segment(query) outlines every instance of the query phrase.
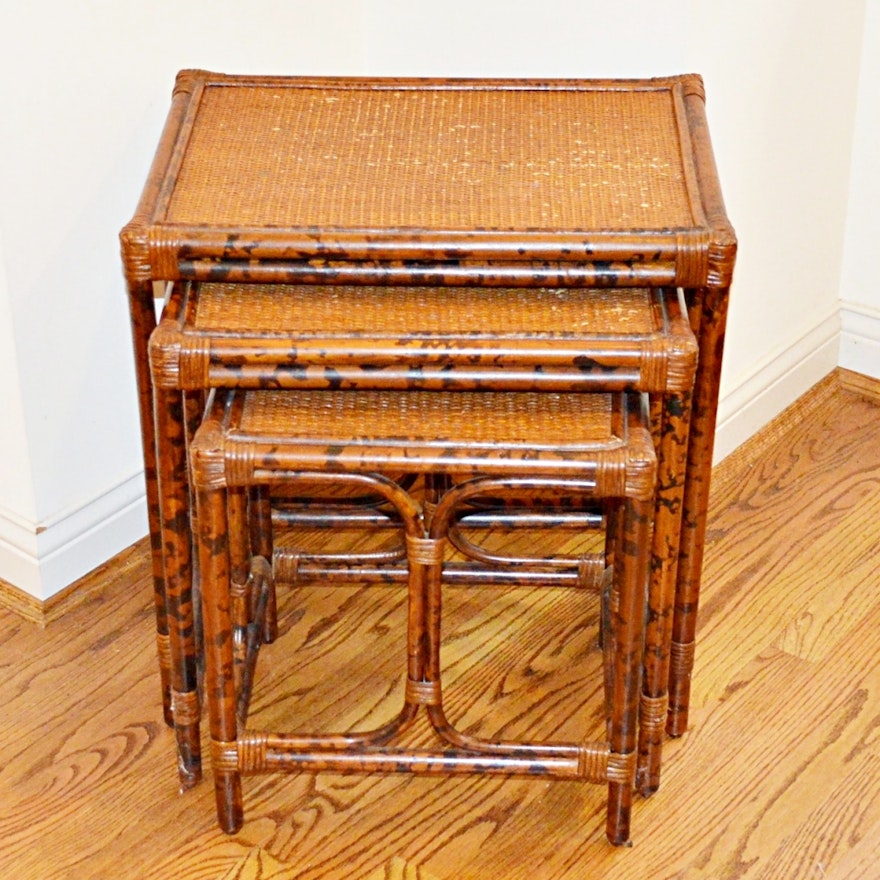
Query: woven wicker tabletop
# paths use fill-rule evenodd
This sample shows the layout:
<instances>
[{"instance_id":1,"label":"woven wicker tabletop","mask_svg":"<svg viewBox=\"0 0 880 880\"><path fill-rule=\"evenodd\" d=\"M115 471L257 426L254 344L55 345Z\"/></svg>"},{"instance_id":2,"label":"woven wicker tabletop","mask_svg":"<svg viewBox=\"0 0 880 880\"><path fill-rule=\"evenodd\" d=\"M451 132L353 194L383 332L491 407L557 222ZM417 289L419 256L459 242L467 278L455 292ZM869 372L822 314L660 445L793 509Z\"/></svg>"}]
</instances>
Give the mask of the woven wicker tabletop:
<instances>
[{"instance_id":1,"label":"woven wicker tabletop","mask_svg":"<svg viewBox=\"0 0 880 880\"><path fill-rule=\"evenodd\" d=\"M538 336L558 340L596 337L598 327L604 335L647 337L662 327L654 306L654 294L651 290L593 291L559 288L532 290L499 287L494 289L414 287L202 284L193 301L192 330L205 335L280 336L293 339L358 337L438 340L519 339Z\"/></svg>"},{"instance_id":2,"label":"woven wicker tabletop","mask_svg":"<svg viewBox=\"0 0 880 880\"><path fill-rule=\"evenodd\" d=\"M172 224L198 225L340 228L533 229L558 230L688 227L694 224L680 152L677 121L670 90L624 91L583 88L534 90L360 88L327 84L320 87L216 86L205 89L165 217Z\"/></svg>"},{"instance_id":3,"label":"woven wicker tabletop","mask_svg":"<svg viewBox=\"0 0 880 880\"><path fill-rule=\"evenodd\" d=\"M268 387L450 387L573 390L586 385L655 392L690 389L697 357L697 346L680 293L673 289L512 288L340 285L201 284L175 284L151 344L152 380L161 387L194 389L219 386Z\"/></svg>"},{"instance_id":4,"label":"woven wicker tabletop","mask_svg":"<svg viewBox=\"0 0 880 880\"><path fill-rule=\"evenodd\" d=\"M707 280L710 244L733 244L719 203L711 150L702 119L703 84L697 75L647 80L422 80L227 76L186 70L179 75L172 108L137 215L123 233L123 250L130 274L147 270L152 278L229 279L218 263L247 260L251 274L264 261L295 261L338 260L402 260L456 264L463 260L603 264L584 283L593 283L603 271L621 282L634 265L669 262L674 266L655 283L700 284ZM236 280L258 280L239 265Z\"/></svg>"},{"instance_id":5,"label":"woven wicker tabletop","mask_svg":"<svg viewBox=\"0 0 880 880\"><path fill-rule=\"evenodd\" d=\"M322 444L403 444L408 446L519 447L534 450L545 448L576 449L621 446L621 439L611 428L611 395L532 393L441 393L413 391L405 394L377 391L340 392L328 391L308 391L292 394L275 391L248 392L237 429L242 439L258 435L264 442Z\"/></svg>"}]
</instances>

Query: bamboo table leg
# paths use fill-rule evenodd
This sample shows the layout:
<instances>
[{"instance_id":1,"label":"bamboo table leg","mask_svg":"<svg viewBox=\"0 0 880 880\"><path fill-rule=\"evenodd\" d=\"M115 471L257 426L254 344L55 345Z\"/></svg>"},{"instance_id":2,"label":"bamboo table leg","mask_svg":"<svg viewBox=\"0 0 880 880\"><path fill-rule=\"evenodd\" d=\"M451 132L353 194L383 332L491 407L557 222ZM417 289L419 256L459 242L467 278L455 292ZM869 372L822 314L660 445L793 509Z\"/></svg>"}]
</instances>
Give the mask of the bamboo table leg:
<instances>
[{"instance_id":1,"label":"bamboo table leg","mask_svg":"<svg viewBox=\"0 0 880 880\"><path fill-rule=\"evenodd\" d=\"M169 726L173 725L171 706L171 667L169 635L165 599L164 574L161 539L159 495L157 473L152 391L148 353L149 338L156 325L153 286L151 281L129 281L128 291L141 429L151 547L158 652L164 717Z\"/></svg>"},{"instance_id":2,"label":"bamboo table leg","mask_svg":"<svg viewBox=\"0 0 880 880\"><path fill-rule=\"evenodd\" d=\"M137 264L130 266L126 261L130 314L138 394L151 542L158 649L164 716L167 724L175 729L178 745L178 765L181 788L191 788L201 778L199 727L200 709L197 686L196 637L194 622L192 551L189 517L189 493L186 456L186 429L183 394L178 390L158 389L155 401L149 355L150 338L156 326L153 282L143 277Z\"/></svg>"},{"instance_id":3,"label":"bamboo table leg","mask_svg":"<svg viewBox=\"0 0 880 880\"><path fill-rule=\"evenodd\" d=\"M164 717L168 725L173 725L171 701L170 644L165 599L164 566L162 553L152 388L148 353L150 336L156 325L152 263L146 229L151 221L188 99L184 89L176 91L139 203L130 223L120 233L121 253L127 288L138 394L152 558L158 646Z\"/></svg>"},{"instance_id":4,"label":"bamboo table leg","mask_svg":"<svg viewBox=\"0 0 880 880\"><path fill-rule=\"evenodd\" d=\"M662 397L659 416L658 464L652 553L648 600L648 612L639 726L639 753L636 784L642 796L648 796L659 788L662 751L669 699L668 690L677 570L680 545L682 504L685 490L688 443L692 395L689 391L682 394L669 394Z\"/></svg>"},{"instance_id":5,"label":"bamboo table leg","mask_svg":"<svg viewBox=\"0 0 880 880\"><path fill-rule=\"evenodd\" d=\"M720 377L728 303L728 288L708 288L692 292L692 319L699 346L699 359L695 383L682 522L681 546L679 560L671 647L667 733L672 736L679 736L687 730L691 679L706 527Z\"/></svg>"},{"instance_id":6,"label":"bamboo table leg","mask_svg":"<svg viewBox=\"0 0 880 880\"><path fill-rule=\"evenodd\" d=\"M190 522L190 496L186 452L186 426L184 412L184 395L180 390L155 387L154 392L154 417L158 471L161 543L165 577L164 593L170 641L172 713L178 748L178 770L182 789L190 788L201 779L201 764L199 731L200 707L198 688L192 541Z\"/></svg>"},{"instance_id":7,"label":"bamboo table leg","mask_svg":"<svg viewBox=\"0 0 880 880\"><path fill-rule=\"evenodd\" d=\"M149 364L149 339L156 325L153 286L151 281L129 281L128 292L140 415L151 543L158 650L164 715L167 724L174 727L178 739L179 771L182 788L190 788L200 777L199 717L200 711L196 683L195 635L193 621L191 547L188 512L189 506L182 393L162 391L156 406Z\"/></svg>"}]
</instances>

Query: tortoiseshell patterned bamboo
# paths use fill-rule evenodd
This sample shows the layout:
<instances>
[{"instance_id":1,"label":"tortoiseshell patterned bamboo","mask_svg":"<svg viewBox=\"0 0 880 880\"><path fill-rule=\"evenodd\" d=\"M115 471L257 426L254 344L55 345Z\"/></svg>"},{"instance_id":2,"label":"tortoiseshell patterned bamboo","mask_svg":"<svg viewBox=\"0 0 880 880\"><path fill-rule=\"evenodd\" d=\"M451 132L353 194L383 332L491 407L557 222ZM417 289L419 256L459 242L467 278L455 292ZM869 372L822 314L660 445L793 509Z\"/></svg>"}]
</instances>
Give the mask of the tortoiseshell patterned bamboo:
<instances>
[{"instance_id":1,"label":"tortoiseshell patterned bamboo","mask_svg":"<svg viewBox=\"0 0 880 880\"><path fill-rule=\"evenodd\" d=\"M645 651L639 731L639 763L637 775L637 787L642 795L650 795L659 788L662 748L667 712L674 602L675 596L691 410L691 391L654 397L659 405L656 441L658 465L647 623L647 644L654 647Z\"/></svg>"},{"instance_id":2,"label":"tortoiseshell patterned bamboo","mask_svg":"<svg viewBox=\"0 0 880 880\"><path fill-rule=\"evenodd\" d=\"M419 288L241 285L175 285L151 345L152 380L163 387L197 389L216 387L414 388L565 391L574 390L674 392L692 389L698 349L677 292L669 289L616 291Z\"/></svg>"},{"instance_id":3,"label":"tortoiseshell patterned bamboo","mask_svg":"<svg viewBox=\"0 0 880 880\"><path fill-rule=\"evenodd\" d=\"M675 627L681 639L672 648L670 732L682 731L693 651L690 633L696 611L726 306L737 244L725 212L706 121L702 81L696 75L637 81L546 81L341 80L229 76L186 70L178 77L169 114L137 211L120 235L136 357L154 563L157 626L167 719L171 720L169 655L189 657L187 621L172 623L176 638L168 639L155 460L179 451L155 433L151 418L152 382L146 366L146 338L153 323L152 279L311 285L408 285L477 288L613 288L683 286L718 310L698 334L701 358L712 365L698 371L686 482L685 519ZM338 149L351 149L356 139L321 96L370 104L391 99L418 120L429 103L442 110L434 118L452 126L468 117L491 175L445 182L429 200L390 190L431 169L430 157L443 157L443 167L465 172L455 137L441 144L429 126L414 126L415 138L405 152L400 127L377 133L385 147L392 143L407 168L378 170L391 211L352 193L367 184L360 157L331 162L296 191L307 199L293 223L277 214L293 208L281 179L296 183L296 175L274 175L272 187L228 187L228 180L259 179L266 162L297 154L293 148L279 152L275 142L291 133L265 105L308 103L330 123ZM372 387L458 389L513 387L525 391L603 390L601 371L559 368L550 379L535 358L518 363L514 352L501 370L485 364L448 378L441 368L425 373L386 364L311 362L273 379L297 387ZM506 144L483 136L501 117L515 121L513 132L538 115L510 110L533 101L542 104L550 138L519 137ZM509 174L522 175L526 166L550 173L530 181L553 210L535 213L537 202L510 201ZM612 152L623 148L627 161L591 163L571 125L593 126ZM264 385L262 376L226 364L226 384ZM191 589L177 553L175 601L186 607ZM461 213L443 199L479 190L481 195ZM552 106L569 107L576 102L583 112L562 113L554 133ZM646 717L656 717L659 697L645 696ZM370 211L370 228L359 227L354 211ZM631 161L647 148L657 162ZM531 165L518 163L516 151L525 148ZM619 124L635 111L636 126ZM310 160L340 153L317 150ZM644 201L645 187L660 196ZM316 225L295 227L306 216ZM505 160L507 179L497 187ZM171 662L188 670L188 658ZM231 125L213 125L225 114Z\"/></svg>"},{"instance_id":4,"label":"tortoiseshell patterned bamboo","mask_svg":"<svg viewBox=\"0 0 880 880\"><path fill-rule=\"evenodd\" d=\"M162 555L160 502L157 475L157 459L153 413L153 400L148 352L149 339L156 325L155 312L153 306L153 286L151 282L130 282L128 291L131 308L131 328L138 393L138 403L141 431L153 573L153 584L161 690L164 717L167 724L174 725L171 704L171 654L165 597L163 560Z\"/></svg>"},{"instance_id":5,"label":"tortoiseshell patterned bamboo","mask_svg":"<svg viewBox=\"0 0 880 880\"><path fill-rule=\"evenodd\" d=\"M678 294L673 290L610 292L549 291L530 295L512 289L490 294L480 290L445 291L430 289L384 290L380 288L244 288L226 285L173 289L150 347L156 387L204 387L208 385L241 385L344 386L345 363L352 364L353 387L386 388L395 363L403 364L402 385L408 391L430 385L430 372L435 369L440 387L462 390L473 387L530 388L536 383L541 391L623 387L651 391L690 389L693 379L696 345ZM450 570L448 576L484 582L509 582L513 574L523 583L549 579L522 566L514 574L507 567L488 570L464 566ZM654 568L660 578L674 578L675 570L667 559L676 555L677 528L671 523L673 530L657 541ZM659 771L660 739L645 726L643 760L652 766L655 782ZM656 660L659 676L645 696L665 698L667 649ZM388 559L372 573L358 567L358 576L383 583L405 576L387 567ZM162 433L158 439L161 458L182 454ZM680 447L686 440L686 419L672 431ZM310 560L297 558L293 580L309 570ZM311 380L304 364L316 364L317 376L333 376ZM672 470L669 479L680 488L684 472ZM345 566L336 569L337 578L351 573ZM672 586L656 587L667 597ZM558 583L576 576L569 570ZM478 331L465 331L476 320ZM586 567L576 577L583 584ZM679 454L674 467L684 466Z\"/></svg>"},{"instance_id":6,"label":"tortoiseshell patterned bamboo","mask_svg":"<svg viewBox=\"0 0 880 880\"><path fill-rule=\"evenodd\" d=\"M191 467L198 500L199 548L205 612L206 680L219 822L228 833L238 830L243 820L240 774L303 769L349 772L520 773L579 778L609 785L607 836L615 845L629 841L631 798L636 769L636 740L656 462L644 407L639 396L615 396L482 393L478 424L467 394L408 394L405 420L375 418L373 410L402 402L395 393L350 392L335 401L324 392L300 393L219 391L191 447ZM441 601L445 543L456 511L473 497L546 497L556 491L568 497L585 496L621 506L613 542L615 605L609 642L608 742L592 744L487 741L454 729L443 712L440 659ZM367 485L395 506L405 529L409 587L405 700L397 718L371 732L316 735L241 730L246 711L240 693L252 672L258 640L237 649L250 618L243 588L238 599L233 578L241 566L229 549L245 545L228 530L248 528L235 497L243 487L277 481ZM414 461L433 474L471 477L440 494L427 531L418 506L401 486L370 471L412 469ZM410 725L422 705L439 737L450 747L442 751L396 748L390 742ZM518 454L523 444L541 452L533 457ZM361 450L351 461L346 450L354 442ZM457 439L438 444L435 439L444 432ZM493 432L494 443L484 443L484 432ZM520 418L510 420L511 403ZM400 434L405 421L410 433Z\"/></svg>"},{"instance_id":7,"label":"tortoiseshell patterned bamboo","mask_svg":"<svg viewBox=\"0 0 880 880\"><path fill-rule=\"evenodd\" d=\"M233 281L308 283L298 271L370 284L363 271L374 266L374 282L448 284L469 276L504 283L617 285L729 285L731 240L727 226L706 218L716 177L705 128L704 89L697 75L638 81L356 80L229 76L189 70L179 75L171 112L139 211L123 233L128 276L139 280L193 278ZM353 115L376 114L376 124L352 138ZM396 161L368 160L378 150Z\"/></svg>"},{"instance_id":8,"label":"tortoiseshell patterned bamboo","mask_svg":"<svg viewBox=\"0 0 880 880\"><path fill-rule=\"evenodd\" d=\"M670 699L667 734L678 737L687 730L691 676L694 659L694 650L711 472L711 456L714 443L715 423L728 300L727 291L707 288L693 293L691 314L699 329L700 353L693 403L687 469L688 477L684 493L680 548L671 649L673 661L670 669L669 690Z\"/></svg>"},{"instance_id":9,"label":"tortoiseshell patterned bamboo","mask_svg":"<svg viewBox=\"0 0 880 880\"><path fill-rule=\"evenodd\" d=\"M158 484L161 497L161 543L164 568L164 600L168 618L171 653L172 712L178 747L178 767L181 786L190 789L201 777L198 699L196 604L193 594L192 563L192 542L190 528L189 482L186 452L187 439L185 425L183 391L156 388L155 420L158 455Z\"/></svg>"}]
</instances>

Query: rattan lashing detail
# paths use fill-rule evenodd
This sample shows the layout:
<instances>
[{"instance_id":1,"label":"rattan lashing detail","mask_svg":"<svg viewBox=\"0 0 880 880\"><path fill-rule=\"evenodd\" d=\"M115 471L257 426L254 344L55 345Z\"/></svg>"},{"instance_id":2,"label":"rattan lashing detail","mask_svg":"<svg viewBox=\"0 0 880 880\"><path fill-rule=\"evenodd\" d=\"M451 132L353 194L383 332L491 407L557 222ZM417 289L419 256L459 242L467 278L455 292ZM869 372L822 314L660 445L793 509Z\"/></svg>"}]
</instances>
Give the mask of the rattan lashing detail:
<instances>
[{"instance_id":1,"label":"rattan lashing detail","mask_svg":"<svg viewBox=\"0 0 880 880\"><path fill-rule=\"evenodd\" d=\"M233 576L230 579L230 595L233 600L243 600L247 598L249 593L249 585L248 580L236 580Z\"/></svg>"},{"instance_id":2,"label":"rattan lashing detail","mask_svg":"<svg viewBox=\"0 0 880 880\"><path fill-rule=\"evenodd\" d=\"M293 552L287 553L276 553L273 562L273 566L275 577L278 582L296 585L299 578L299 571L301 560L301 554Z\"/></svg>"},{"instance_id":3,"label":"rattan lashing detail","mask_svg":"<svg viewBox=\"0 0 880 880\"><path fill-rule=\"evenodd\" d=\"M627 785L631 785L635 777L637 755L633 752L624 754L612 752L606 743L582 743L578 750L578 758L577 777L589 782L601 784L607 782L613 782Z\"/></svg>"},{"instance_id":4,"label":"rattan lashing detail","mask_svg":"<svg viewBox=\"0 0 880 880\"><path fill-rule=\"evenodd\" d=\"M583 555L578 560L578 568L577 587L581 589L592 590L598 590L601 584L606 571L604 558L591 555Z\"/></svg>"},{"instance_id":5,"label":"rattan lashing detail","mask_svg":"<svg viewBox=\"0 0 880 880\"><path fill-rule=\"evenodd\" d=\"M668 706L668 694L657 697L650 697L642 693L640 697L639 712L639 722L640 726L650 731L661 731L666 722Z\"/></svg>"},{"instance_id":6,"label":"rattan lashing detail","mask_svg":"<svg viewBox=\"0 0 880 880\"><path fill-rule=\"evenodd\" d=\"M171 695L172 709L176 724L188 725L198 723L201 715L201 710L200 703L197 692L182 692L172 689Z\"/></svg>"},{"instance_id":7,"label":"rattan lashing detail","mask_svg":"<svg viewBox=\"0 0 880 880\"><path fill-rule=\"evenodd\" d=\"M156 637L157 652L160 665L161 668L170 669L171 660L170 637L168 633L157 632Z\"/></svg>"},{"instance_id":8,"label":"rattan lashing detail","mask_svg":"<svg viewBox=\"0 0 880 880\"><path fill-rule=\"evenodd\" d=\"M259 773L267 770L268 746L269 735L265 732L255 731L244 731L238 738L236 759L240 770L246 773Z\"/></svg>"},{"instance_id":9,"label":"rattan lashing detail","mask_svg":"<svg viewBox=\"0 0 880 880\"><path fill-rule=\"evenodd\" d=\"M224 450L224 439L219 425L214 422L206 422L203 426L198 440L191 447L192 464L191 471L192 479L195 489L202 488L209 489L227 486L226 464Z\"/></svg>"},{"instance_id":10,"label":"rattan lashing detail","mask_svg":"<svg viewBox=\"0 0 880 880\"><path fill-rule=\"evenodd\" d=\"M199 69L183 69L178 72L172 94L174 96L180 94L190 94L204 79L206 75L208 75L206 71Z\"/></svg>"},{"instance_id":11,"label":"rattan lashing detail","mask_svg":"<svg viewBox=\"0 0 880 880\"><path fill-rule=\"evenodd\" d=\"M629 786L635 778L637 760L637 756L636 752L616 753L612 751L608 753L606 775L603 780Z\"/></svg>"},{"instance_id":12,"label":"rattan lashing detail","mask_svg":"<svg viewBox=\"0 0 880 880\"><path fill-rule=\"evenodd\" d=\"M685 96L691 96L699 98L704 103L706 98L704 81L700 75L695 73L679 75L678 79L681 84L682 91Z\"/></svg>"},{"instance_id":13,"label":"rattan lashing detail","mask_svg":"<svg viewBox=\"0 0 880 880\"><path fill-rule=\"evenodd\" d=\"M442 705L442 700L441 683L438 681L417 681L408 678L406 681L405 692L405 698L408 703L416 705L434 706L438 706Z\"/></svg>"},{"instance_id":14,"label":"rattan lashing detail","mask_svg":"<svg viewBox=\"0 0 880 880\"><path fill-rule=\"evenodd\" d=\"M578 763L577 774L578 778L597 783L608 781L609 759L611 754L607 744L591 743L582 743L578 751Z\"/></svg>"},{"instance_id":15,"label":"rattan lashing detail","mask_svg":"<svg viewBox=\"0 0 880 880\"><path fill-rule=\"evenodd\" d=\"M161 320L151 335L149 345L149 359L154 388L176 389L183 387L181 383L181 358L182 339L178 327L172 322L168 320Z\"/></svg>"},{"instance_id":16,"label":"rattan lashing detail","mask_svg":"<svg viewBox=\"0 0 880 880\"><path fill-rule=\"evenodd\" d=\"M691 286L694 279L707 277L709 264L708 255L710 241L708 231L702 231L698 233L691 232L679 232L676 237L677 247L676 270L676 284L680 286Z\"/></svg>"},{"instance_id":17,"label":"rattan lashing detail","mask_svg":"<svg viewBox=\"0 0 880 880\"><path fill-rule=\"evenodd\" d=\"M239 748L243 740L243 734L237 742L228 742L217 740L211 740L210 745L211 764L215 772L234 772L240 770L239 759Z\"/></svg>"},{"instance_id":18,"label":"rattan lashing detail","mask_svg":"<svg viewBox=\"0 0 880 880\"><path fill-rule=\"evenodd\" d=\"M598 497L617 497L626 494L636 497L642 497L643 493L640 481L632 482L632 468L630 463L619 459L602 461L602 466L598 468L595 475L596 481L596 493Z\"/></svg>"},{"instance_id":19,"label":"rattan lashing detail","mask_svg":"<svg viewBox=\"0 0 880 880\"><path fill-rule=\"evenodd\" d=\"M136 216L129 224L120 231L120 243L124 274L131 285L150 281L153 277L152 268L152 254L146 239L142 218Z\"/></svg>"},{"instance_id":20,"label":"rattan lashing detail","mask_svg":"<svg viewBox=\"0 0 880 880\"><path fill-rule=\"evenodd\" d=\"M185 346L179 349L179 374L180 388L206 388L211 386L209 372L211 345L211 340L206 338L196 339L190 337L187 341Z\"/></svg>"},{"instance_id":21,"label":"rattan lashing detail","mask_svg":"<svg viewBox=\"0 0 880 880\"><path fill-rule=\"evenodd\" d=\"M237 741L229 742L217 740L212 740L210 745L212 766L216 772L229 772L256 773L264 772L267 768L268 740L268 734L263 732L249 731L244 731L238 736Z\"/></svg>"},{"instance_id":22,"label":"rattan lashing detail","mask_svg":"<svg viewBox=\"0 0 880 880\"><path fill-rule=\"evenodd\" d=\"M724 289L731 284L736 257L737 245L735 237L731 231L725 240L711 243L707 253L707 277L706 286L711 288Z\"/></svg>"},{"instance_id":23,"label":"rattan lashing detail","mask_svg":"<svg viewBox=\"0 0 880 880\"><path fill-rule=\"evenodd\" d=\"M244 486L252 483L259 454L258 444L251 442L237 442L229 447L225 454L225 476L226 484L230 486Z\"/></svg>"},{"instance_id":24,"label":"rattan lashing detail","mask_svg":"<svg viewBox=\"0 0 880 880\"><path fill-rule=\"evenodd\" d=\"M642 346L642 354L640 360L639 388L663 388L668 387L668 377L669 353L668 348L664 340L655 337L645 340Z\"/></svg>"},{"instance_id":25,"label":"rattan lashing detail","mask_svg":"<svg viewBox=\"0 0 880 880\"><path fill-rule=\"evenodd\" d=\"M681 675L689 674L693 666L695 653L695 642L693 641L686 643L672 641L670 648L670 674Z\"/></svg>"},{"instance_id":26,"label":"rattan lashing detail","mask_svg":"<svg viewBox=\"0 0 880 880\"><path fill-rule=\"evenodd\" d=\"M427 566L442 565L447 543L446 539L430 539L411 535L406 535L407 558L410 563L421 564Z\"/></svg>"},{"instance_id":27,"label":"rattan lashing detail","mask_svg":"<svg viewBox=\"0 0 880 880\"><path fill-rule=\"evenodd\" d=\"M154 279L175 280L179 279L179 257L180 243L175 233L164 227L153 226L149 228L148 244L151 265Z\"/></svg>"},{"instance_id":28,"label":"rattan lashing detail","mask_svg":"<svg viewBox=\"0 0 880 880\"><path fill-rule=\"evenodd\" d=\"M628 435L629 453L625 466L621 466L623 481L625 485L624 494L630 497L646 500L653 498L656 490L656 460L653 442L647 433L638 432Z\"/></svg>"}]
</instances>

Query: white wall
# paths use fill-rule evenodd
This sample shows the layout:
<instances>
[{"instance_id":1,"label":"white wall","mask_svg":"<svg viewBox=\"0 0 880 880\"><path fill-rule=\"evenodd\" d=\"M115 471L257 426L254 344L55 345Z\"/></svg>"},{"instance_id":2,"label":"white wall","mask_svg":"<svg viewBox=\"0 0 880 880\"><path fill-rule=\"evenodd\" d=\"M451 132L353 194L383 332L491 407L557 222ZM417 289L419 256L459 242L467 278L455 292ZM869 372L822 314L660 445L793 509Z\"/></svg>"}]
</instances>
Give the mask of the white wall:
<instances>
[{"instance_id":1,"label":"white wall","mask_svg":"<svg viewBox=\"0 0 880 880\"><path fill-rule=\"evenodd\" d=\"M0 163L0 355L2 403L9 405L9 421L0 431L0 575L43 601L144 533L139 441L124 291L116 236L135 206L167 108L175 70L193 66L235 72L568 76L639 76L698 71L706 78L709 117L728 208L740 239L724 377L718 452L728 452L836 364L838 295L864 0L741 0L737 5L671 0L659 8L648 0L528 0L449 0L443 3L390 0L252 0L156 0L143 4L90 0L72 4L36 0L4 11L4 52L0 57L0 105L3 109ZM13 554L10 535L29 550Z\"/></svg>"},{"instance_id":2,"label":"white wall","mask_svg":"<svg viewBox=\"0 0 880 880\"><path fill-rule=\"evenodd\" d=\"M819 0L741 0L737 3L711 4L694 1L693 58L707 79L709 118L729 214L738 232L739 246L721 391L716 459L728 453L836 365L839 339L839 285L864 1L850 0L833 4Z\"/></svg>"},{"instance_id":3,"label":"white wall","mask_svg":"<svg viewBox=\"0 0 880 880\"><path fill-rule=\"evenodd\" d=\"M598 0L480 0L448 0L442 3L419 3L408 0L370 0L366 17L366 61L369 72L384 75L538 76L557 77L600 76L649 76L684 72L682 62L687 60L687 29L675 23L689 21L692 0L666 0L662 15L653 14L657 7L646 0L621 0L611 3Z\"/></svg>"},{"instance_id":4,"label":"white wall","mask_svg":"<svg viewBox=\"0 0 880 880\"><path fill-rule=\"evenodd\" d=\"M4 525L0 537L0 558L3 564L0 571L6 580L19 584L29 571L29 561L36 555L36 536L30 524L34 518L35 504L18 366L18 355L7 288L5 265L0 250L0 414L0 448L2 455L0 462L0 521Z\"/></svg>"},{"instance_id":5,"label":"white wall","mask_svg":"<svg viewBox=\"0 0 880 880\"><path fill-rule=\"evenodd\" d=\"M840 363L843 367L880 379L880 286L873 277L872 267L880 250L880 148L880 0L868 0L866 7L852 167L852 179L847 217L844 259L840 290L842 327Z\"/></svg>"},{"instance_id":6,"label":"white wall","mask_svg":"<svg viewBox=\"0 0 880 880\"><path fill-rule=\"evenodd\" d=\"M254 0L245 6L231 0L155 0L141 4L104 0L81 0L71 3L37 0L29 4L6 4L2 16L3 51L0 55L0 244L6 257L0 309L4 401L19 404L0 434L3 477L0 488L0 576L42 601L144 534L146 527L132 358L117 233L133 213L166 113L176 70L187 65L229 70L350 73L360 69L362 52L361 2L334 2L334 39L321 4Z\"/></svg>"}]
</instances>

